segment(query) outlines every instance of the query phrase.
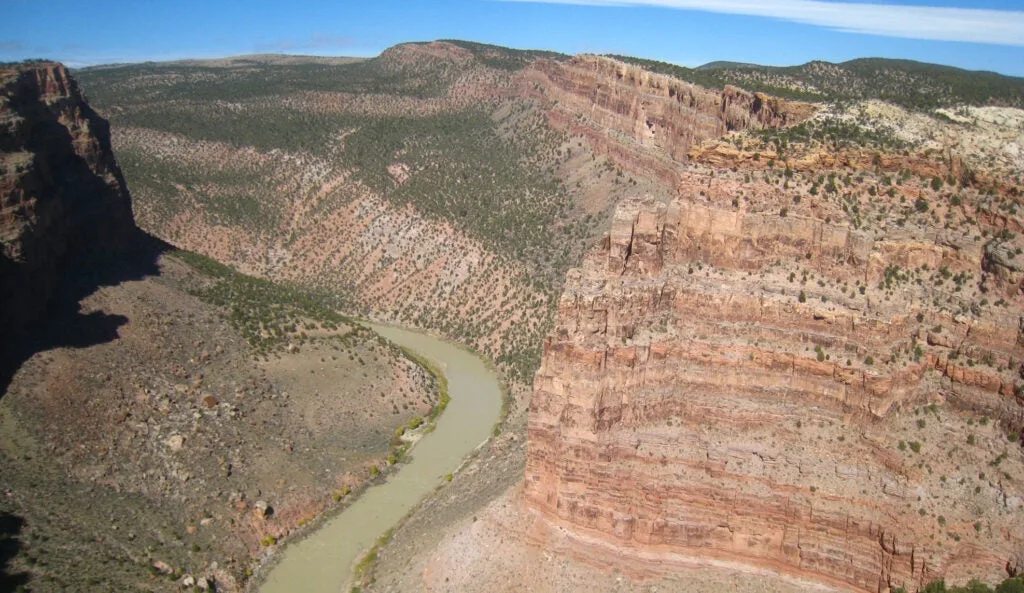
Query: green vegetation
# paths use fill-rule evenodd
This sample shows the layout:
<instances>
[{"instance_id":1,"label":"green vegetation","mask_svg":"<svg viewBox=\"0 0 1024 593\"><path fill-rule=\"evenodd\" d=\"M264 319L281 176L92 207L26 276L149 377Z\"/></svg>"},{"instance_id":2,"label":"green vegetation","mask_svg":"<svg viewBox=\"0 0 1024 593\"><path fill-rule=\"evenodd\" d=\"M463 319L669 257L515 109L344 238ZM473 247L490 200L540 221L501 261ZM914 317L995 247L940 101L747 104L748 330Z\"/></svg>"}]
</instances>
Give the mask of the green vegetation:
<instances>
[{"instance_id":1,"label":"green vegetation","mask_svg":"<svg viewBox=\"0 0 1024 593\"><path fill-rule=\"evenodd\" d=\"M494 124L489 113L482 110L415 118L383 118L364 123L346 139L345 159L359 167L357 175L362 182L399 204L412 204L422 213L460 225L489 247L532 263L550 282L551 254L556 268L563 269L568 263L558 245L565 233L552 233L552 228L572 204L560 181L543 167L542 157L560 138L532 118L522 123L522 133L504 134ZM400 185L385 170L398 151L404 153L403 160L416 165L417 173Z\"/></svg>"},{"instance_id":2,"label":"green vegetation","mask_svg":"<svg viewBox=\"0 0 1024 593\"><path fill-rule=\"evenodd\" d=\"M1024 577L1008 577L993 589L993 588L977 579L973 579L963 586L947 587L944 580L933 581L921 589L921 593L1024 593ZM906 589L900 587L892 588L893 593L906 593ZM976 523L975 527L980 531L980 523Z\"/></svg>"},{"instance_id":3,"label":"green vegetation","mask_svg":"<svg viewBox=\"0 0 1024 593\"><path fill-rule=\"evenodd\" d=\"M432 108L424 99L443 101L456 78L475 68L479 76L498 80L535 59L565 59L556 53L513 50L466 42L451 42L472 54L477 62L466 64L414 52L415 44L395 48L374 59L348 63L273 63L239 60L220 66L203 63L144 64L86 69L76 73L94 106L134 140L119 149L119 160L135 195L137 215L147 229L164 229L182 215L198 214L208 225L223 225L269 244L291 245L311 232L301 222L297 231L292 210L297 200L315 204L315 210L301 214L308 220L346 207L366 189L401 208L407 206L474 239L498 259L476 274L515 272L500 306L525 313L530 322L505 326L491 305L454 312L460 304L433 300L445 298L448 291L438 286L437 296L397 305L400 322L433 329L485 351L511 379L528 383L539 363L542 338L552 322L552 309L567 269L577 263L599 220L579 217L569 190L559 179L555 168L569 158L564 135L553 131L533 100L484 100L461 107ZM305 272L297 281L320 296L346 289L362 270L357 264L344 259L332 269ZM378 304L361 283L342 296L345 311L368 312ZM198 165L179 153L200 142L212 152ZM322 195L323 187L343 175L345 188ZM398 176L387 169L399 161L409 174ZM152 149L152 135L169 144ZM296 175L296 158L309 175ZM258 342L264 332L251 331L249 337ZM365 105L350 98L372 97Z\"/></svg>"},{"instance_id":4,"label":"green vegetation","mask_svg":"<svg viewBox=\"0 0 1024 593\"><path fill-rule=\"evenodd\" d=\"M439 391L439 397L438 402L433 408L426 420L432 424L447 407L451 400L448 388L447 378L443 370L432 361L407 348L401 348L405 356L425 369L433 376L437 383ZM408 427L413 430L423 423L423 419L417 417L410 420Z\"/></svg>"},{"instance_id":5,"label":"green vegetation","mask_svg":"<svg viewBox=\"0 0 1024 593\"><path fill-rule=\"evenodd\" d=\"M80 71L78 77L91 94L95 107L110 110L114 125L139 127L240 147L310 153L329 157L339 168L353 170L356 178L397 203L415 205L421 212L462 226L490 247L526 259L543 270L568 267L561 247L564 234L550 232L571 204L565 190L547 166L561 138L523 107L496 124L487 105L465 111L413 116L353 114L293 106L277 95L293 95L304 91L390 94L419 97L414 81L436 77L420 73L415 76L387 66L387 60L380 58L346 65L262 65L245 68L217 68L196 66L148 64ZM129 154L122 164L134 184L160 186L169 201L177 197L172 184L191 186L214 185L238 189L207 203L229 223L260 220L265 230L275 228L277 211L260 184L261 171L238 172L210 167L201 171L181 163ZM401 185L386 171L398 152L417 174ZM149 87L143 82L147 76L157 76L166 83ZM384 87L368 86L367 80L389 81ZM439 70L449 63L437 60Z\"/></svg>"},{"instance_id":6,"label":"green vegetation","mask_svg":"<svg viewBox=\"0 0 1024 593\"><path fill-rule=\"evenodd\" d=\"M536 50L521 50L474 42L458 40L441 40L471 51L478 60L487 66L492 68L512 71L521 69L537 59L548 59L560 61L568 59L568 55L550 51Z\"/></svg>"},{"instance_id":7,"label":"green vegetation","mask_svg":"<svg viewBox=\"0 0 1024 593\"><path fill-rule=\"evenodd\" d=\"M390 529L378 538L373 546L354 568L354 580L357 584L351 590L355 592L361 591L362 587L372 584L375 580L374 573L380 550L389 543L393 535L393 529Z\"/></svg>"},{"instance_id":8,"label":"green vegetation","mask_svg":"<svg viewBox=\"0 0 1024 593\"><path fill-rule=\"evenodd\" d=\"M640 66L650 71L670 76L708 88L715 89L720 89L729 84L737 84L733 77L726 73L720 72L714 69L700 68L694 69L654 60L612 54L608 57ZM827 100L827 97L819 93L803 91L796 88L764 82L756 85L742 85L747 89L753 92L765 92L778 97L793 99L815 101Z\"/></svg>"},{"instance_id":9,"label":"green vegetation","mask_svg":"<svg viewBox=\"0 0 1024 593\"><path fill-rule=\"evenodd\" d=\"M336 295L318 294L306 288L276 283L242 274L209 258L183 250L177 250L172 255L205 276L191 292L203 300L224 309L229 322L249 343L259 356L282 350L289 341L302 339L305 330L312 325L319 329L336 330L342 325L350 325L352 320L334 311L344 305Z\"/></svg>"},{"instance_id":10,"label":"green vegetation","mask_svg":"<svg viewBox=\"0 0 1024 593\"><path fill-rule=\"evenodd\" d=\"M951 67L911 61L873 58L859 59L837 64L819 61L791 67L774 67L724 62L711 63L694 69L656 61L620 56L611 57L709 88L722 88L726 85L735 85L753 92L764 92L778 97L816 101L848 101L874 99L889 101L911 109L928 109L966 104L987 105L1024 106L1024 79L1005 76L990 72L969 71Z\"/></svg>"},{"instance_id":11,"label":"green vegetation","mask_svg":"<svg viewBox=\"0 0 1024 593\"><path fill-rule=\"evenodd\" d=\"M169 100L188 102L217 100L242 101L260 97L297 93L306 91L363 94L389 93L422 98L438 96L448 82L459 74L453 66L446 68L443 63L413 81L403 69L390 67L386 56L344 64L304 63L275 64L260 62L239 62L234 65L220 66L182 62L132 64L122 66L85 68L74 72L75 78L83 85L90 103L106 105L114 102L143 104ZM133 89L138 92L134 97L128 93Z\"/></svg>"},{"instance_id":12,"label":"green vegetation","mask_svg":"<svg viewBox=\"0 0 1024 593\"><path fill-rule=\"evenodd\" d=\"M792 144L819 144L834 150L850 148L869 147L881 150L901 150L906 148L907 144L898 138L893 131L883 127L870 127L856 122L832 118L811 120L793 127L777 129L765 129L757 131L757 136L767 144L773 144L781 154ZM826 193L837 193L833 179L825 189Z\"/></svg>"}]
</instances>

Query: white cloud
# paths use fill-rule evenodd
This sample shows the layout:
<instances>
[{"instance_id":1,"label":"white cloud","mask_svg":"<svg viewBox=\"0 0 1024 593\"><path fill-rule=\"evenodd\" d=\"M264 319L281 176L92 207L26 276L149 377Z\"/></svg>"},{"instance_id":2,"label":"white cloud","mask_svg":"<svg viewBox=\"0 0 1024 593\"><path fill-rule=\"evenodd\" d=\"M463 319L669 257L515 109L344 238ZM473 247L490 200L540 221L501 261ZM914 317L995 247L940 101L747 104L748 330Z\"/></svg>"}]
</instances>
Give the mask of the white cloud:
<instances>
[{"instance_id":1,"label":"white cloud","mask_svg":"<svg viewBox=\"0 0 1024 593\"><path fill-rule=\"evenodd\" d=\"M1024 46L1024 11L944 7L914 6L809 0L501 0L509 2L527 2L600 6L642 6L766 17L824 27L846 32L915 39L970 42L1001 45Z\"/></svg>"}]
</instances>

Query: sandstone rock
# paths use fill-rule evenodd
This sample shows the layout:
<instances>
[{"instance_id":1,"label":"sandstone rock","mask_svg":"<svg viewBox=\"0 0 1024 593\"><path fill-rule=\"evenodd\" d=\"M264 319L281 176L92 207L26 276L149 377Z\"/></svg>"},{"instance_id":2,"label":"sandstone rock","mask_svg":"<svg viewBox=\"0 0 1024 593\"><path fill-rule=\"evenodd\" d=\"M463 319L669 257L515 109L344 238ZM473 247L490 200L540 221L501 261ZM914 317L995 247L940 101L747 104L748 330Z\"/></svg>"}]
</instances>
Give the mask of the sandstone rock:
<instances>
[{"instance_id":1,"label":"sandstone rock","mask_svg":"<svg viewBox=\"0 0 1024 593\"><path fill-rule=\"evenodd\" d=\"M862 363L866 353L891 352L894 342L909 351L922 331L913 313L918 302L909 291L863 308L854 298L798 302L784 269L772 273L777 261L811 261L819 277L864 279L873 287L889 266L980 266L980 258L912 237L876 237L818 220L713 208L684 197L667 204L639 197L620 204L604 247L568 277L555 326L546 341L530 407L524 499L529 508L554 525L615 549L624 570L639 572L647 553L741 564L873 593L898 585L912 590L938 578L963 581L974 576L996 582L1012 552L1023 544L1017 535L990 542L971 529L958 532L959 540L931 538L936 518L907 511L907 504L935 505L949 525L973 525L974 514L941 502L946 484L912 469L887 429L899 424L898 412L945 397L964 409L984 410L1008 420L1024 417L1024 404L1006 396L1007 384L996 367L961 365L929 353L905 364ZM990 354L993 361L1024 359L1016 315L945 324L927 337L932 345ZM988 521L1007 529L1017 520L987 501L978 507ZM949 438L940 426L926 444L914 443L923 458ZM977 463L987 468L988 460L979 452ZM707 274L692 273L700 263Z\"/></svg>"},{"instance_id":2,"label":"sandstone rock","mask_svg":"<svg viewBox=\"0 0 1024 593\"><path fill-rule=\"evenodd\" d=\"M184 446L185 438L181 435L176 434L167 438L165 441L166 446L173 452L178 452L182 450Z\"/></svg>"},{"instance_id":3,"label":"sandstone rock","mask_svg":"<svg viewBox=\"0 0 1024 593\"><path fill-rule=\"evenodd\" d=\"M3 140L0 156L0 333L25 325L43 311L69 257L85 252L123 249L134 230L130 199L124 179L112 153L108 124L86 104L76 83L63 65L52 62L31 62L0 66L0 136Z\"/></svg>"},{"instance_id":4,"label":"sandstone rock","mask_svg":"<svg viewBox=\"0 0 1024 593\"><path fill-rule=\"evenodd\" d=\"M253 506L253 511L256 516L263 519L267 518L273 514L273 509L267 502L262 500L258 500Z\"/></svg>"},{"instance_id":5,"label":"sandstone rock","mask_svg":"<svg viewBox=\"0 0 1024 593\"><path fill-rule=\"evenodd\" d=\"M807 103L782 100L729 87L721 91L710 90L607 57L580 54L566 61L540 61L533 66L533 72L543 76L548 96L559 105L548 117L555 127L570 128L574 134L584 134L599 153L616 154L618 162L629 162L631 167L674 185L678 178L678 168L673 161L687 161L690 148L704 140L720 137L726 131L780 127L797 124L812 115L818 108ZM616 142L609 139L610 130L632 139L633 143ZM670 156L670 162L655 155L660 151ZM579 125L578 118L582 118L591 125Z\"/></svg>"}]
</instances>

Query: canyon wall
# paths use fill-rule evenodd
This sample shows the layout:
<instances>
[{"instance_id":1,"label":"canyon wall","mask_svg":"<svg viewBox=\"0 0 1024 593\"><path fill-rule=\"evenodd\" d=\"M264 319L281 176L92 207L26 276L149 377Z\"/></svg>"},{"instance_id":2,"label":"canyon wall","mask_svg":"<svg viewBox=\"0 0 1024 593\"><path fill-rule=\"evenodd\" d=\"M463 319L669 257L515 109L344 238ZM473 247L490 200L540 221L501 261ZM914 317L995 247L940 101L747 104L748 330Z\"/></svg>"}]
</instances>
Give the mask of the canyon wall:
<instances>
[{"instance_id":1,"label":"canyon wall","mask_svg":"<svg viewBox=\"0 0 1024 593\"><path fill-rule=\"evenodd\" d=\"M675 180L679 162L685 162L692 147L706 140L719 137L728 131L783 127L797 124L814 114L816 107L811 104L780 99L727 86L722 90L711 90L606 57L580 54L564 62L539 61L523 74L529 80L535 80L554 106L550 114L551 124L585 136L598 152L608 155L637 174L650 175L670 182Z\"/></svg>"},{"instance_id":2,"label":"canyon wall","mask_svg":"<svg viewBox=\"0 0 1024 593\"><path fill-rule=\"evenodd\" d=\"M112 152L108 125L85 102L76 84L63 65L51 62L40 62L0 67L0 215L0 329L24 324L43 312L69 255L93 249L107 249L121 246L134 227L129 194Z\"/></svg>"},{"instance_id":3,"label":"canyon wall","mask_svg":"<svg viewBox=\"0 0 1024 593\"><path fill-rule=\"evenodd\" d=\"M880 592L899 586L912 590L941 577L956 583L976 577L992 583L1021 568L1024 534L1020 447L1014 437L1024 423L1024 403L1014 382L1024 353L1019 311L1015 306L979 316L957 314L937 305L945 292L892 270L981 270L982 248L910 233L881 236L812 218L753 212L705 202L695 193L666 203L634 198L620 205L604 247L570 274L535 382L530 412L524 495L527 507L552 524L618 551L619 569L639 575L699 561L773 571L849 589Z\"/></svg>"}]
</instances>

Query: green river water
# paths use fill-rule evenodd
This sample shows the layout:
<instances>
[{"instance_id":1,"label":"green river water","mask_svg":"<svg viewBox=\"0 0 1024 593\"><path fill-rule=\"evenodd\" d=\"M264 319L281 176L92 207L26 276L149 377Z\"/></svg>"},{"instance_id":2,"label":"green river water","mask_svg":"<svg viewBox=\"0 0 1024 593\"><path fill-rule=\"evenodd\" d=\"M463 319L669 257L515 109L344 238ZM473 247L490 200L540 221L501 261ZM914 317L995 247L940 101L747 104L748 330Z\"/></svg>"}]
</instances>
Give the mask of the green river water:
<instances>
[{"instance_id":1,"label":"green river water","mask_svg":"<svg viewBox=\"0 0 1024 593\"><path fill-rule=\"evenodd\" d=\"M393 527L418 503L460 465L461 461L488 437L500 414L501 394L497 378L482 359L466 350L429 335L392 327L369 325L372 329L391 341L435 362L443 369L447 379L450 402L437 421L436 429L422 438L410 452L411 459L384 483L365 490L358 500L306 538L286 546L278 563L273 566L259 593L339 593L349 581L355 564L387 530Z\"/></svg>"}]
</instances>

